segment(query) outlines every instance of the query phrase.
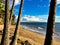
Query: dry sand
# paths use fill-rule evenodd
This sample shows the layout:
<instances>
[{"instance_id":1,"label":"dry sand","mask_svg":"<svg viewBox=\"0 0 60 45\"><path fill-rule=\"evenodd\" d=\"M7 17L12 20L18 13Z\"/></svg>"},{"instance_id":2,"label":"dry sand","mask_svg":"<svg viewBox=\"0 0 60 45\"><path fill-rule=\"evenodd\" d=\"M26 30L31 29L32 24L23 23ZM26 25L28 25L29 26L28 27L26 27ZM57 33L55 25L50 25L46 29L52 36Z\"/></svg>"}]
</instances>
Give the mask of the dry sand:
<instances>
[{"instance_id":1,"label":"dry sand","mask_svg":"<svg viewBox=\"0 0 60 45\"><path fill-rule=\"evenodd\" d=\"M24 29L23 27L19 26L19 29L18 30L19 30L19 36L18 36L18 39L20 39L22 41L28 40L32 45L44 45L44 39L45 39L45 35L39 34L35 32L29 31L29 30ZM60 45L60 39L54 38L54 40L53 40L53 45ZM12 25L9 31L10 35L12 35L14 31L15 28L15 25ZM3 25L0 25L0 34L3 29ZM1 38L0 39L1 40ZM1 36L0 37L1 37Z\"/></svg>"}]
</instances>

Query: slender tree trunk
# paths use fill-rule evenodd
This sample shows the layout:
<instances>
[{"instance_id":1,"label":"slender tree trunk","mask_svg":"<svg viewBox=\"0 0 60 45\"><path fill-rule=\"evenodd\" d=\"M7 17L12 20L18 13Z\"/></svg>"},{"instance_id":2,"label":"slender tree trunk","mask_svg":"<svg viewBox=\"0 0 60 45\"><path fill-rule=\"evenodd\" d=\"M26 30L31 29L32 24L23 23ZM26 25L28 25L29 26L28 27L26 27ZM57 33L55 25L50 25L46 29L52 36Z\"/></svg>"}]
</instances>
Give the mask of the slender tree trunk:
<instances>
[{"instance_id":1,"label":"slender tree trunk","mask_svg":"<svg viewBox=\"0 0 60 45\"><path fill-rule=\"evenodd\" d=\"M13 0L13 2L10 14L10 18L9 19L10 23L9 23L11 26L12 15L14 7L15 0Z\"/></svg>"},{"instance_id":2,"label":"slender tree trunk","mask_svg":"<svg viewBox=\"0 0 60 45\"><path fill-rule=\"evenodd\" d=\"M18 28L20 24L20 19L22 11L23 1L24 0L21 0L20 8L19 11L18 18L15 30L13 38L10 44L11 45L17 45L17 40Z\"/></svg>"},{"instance_id":3,"label":"slender tree trunk","mask_svg":"<svg viewBox=\"0 0 60 45\"><path fill-rule=\"evenodd\" d=\"M1 45L9 45L9 34L8 30L9 26L9 13L10 15L9 10L10 6L9 8L9 1L11 0L5 0L5 17L4 26L2 38L1 43Z\"/></svg>"},{"instance_id":4,"label":"slender tree trunk","mask_svg":"<svg viewBox=\"0 0 60 45\"><path fill-rule=\"evenodd\" d=\"M56 0L51 0L50 7L49 15L48 19L47 28L45 41L44 45L52 45L53 43L53 38L54 32L55 22L55 18L56 6Z\"/></svg>"}]
</instances>

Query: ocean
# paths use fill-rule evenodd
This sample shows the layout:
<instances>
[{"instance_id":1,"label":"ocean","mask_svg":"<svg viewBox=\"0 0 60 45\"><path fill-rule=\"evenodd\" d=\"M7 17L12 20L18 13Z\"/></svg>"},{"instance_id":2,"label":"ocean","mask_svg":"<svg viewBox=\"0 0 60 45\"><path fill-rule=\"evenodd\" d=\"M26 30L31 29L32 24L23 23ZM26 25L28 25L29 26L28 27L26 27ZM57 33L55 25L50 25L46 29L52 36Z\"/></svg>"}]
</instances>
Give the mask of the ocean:
<instances>
[{"instance_id":1,"label":"ocean","mask_svg":"<svg viewBox=\"0 0 60 45\"><path fill-rule=\"evenodd\" d=\"M45 22L21 22L21 25L22 27L31 31L34 31L40 34L46 35L46 33L47 23ZM55 23L54 33L54 37L59 38L60 40L60 23Z\"/></svg>"}]
</instances>

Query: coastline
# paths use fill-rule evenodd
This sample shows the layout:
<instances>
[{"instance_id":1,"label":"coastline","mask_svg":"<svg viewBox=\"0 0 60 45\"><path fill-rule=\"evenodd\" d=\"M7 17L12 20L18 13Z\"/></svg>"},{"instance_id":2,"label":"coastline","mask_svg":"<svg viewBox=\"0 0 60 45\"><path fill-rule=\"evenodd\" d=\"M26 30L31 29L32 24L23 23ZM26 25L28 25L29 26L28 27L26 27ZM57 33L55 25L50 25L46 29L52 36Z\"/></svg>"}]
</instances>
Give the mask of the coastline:
<instances>
[{"instance_id":1,"label":"coastline","mask_svg":"<svg viewBox=\"0 0 60 45\"><path fill-rule=\"evenodd\" d=\"M30 31L32 31L39 34L46 35L46 29L43 29L43 28L39 27L39 29L36 28L31 28L32 27L24 26L24 25L21 25L21 27L23 27L25 29ZM58 32L54 32L54 37L60 39L60 34ZM39 29L40 29L40 30Z\"/></svg>"},{"instance_id":2,"label":"coastline","mask_svg":"<svg viewBox=\"0 0 60 45\"><path fill-rule=\"evenodd\" d=\"M36 32L28 30L20 26L19 25L19 29L17 30L19 30L19 34L18 38L23 41L27 40L31 43L29 44L36 45L43 45L44 44L45 36L46 35L36 33ZM53 40L54 44L52 45L60 45L60 39L54 38L54 42ZM14 32L15 26L16 25L12 25L10 29L10 33L12 34ZM4 29L3 28L2 24L1 26L0 24L0 30Z\"/></svg>"},{"instance_id":3,"label":"coastline","mask_svg":"<svg viewBox=\"0 0 60 45\"><path fill-rule=\"evenodd\" d=\"M44 45L45 35L42 34L40 34L33 31L28 30L26 31L26 29L22 28L22 30L25 30L24 32L26 31L26 35L28 34L29 31L29 35L31 35L32 37L29 36L26 36L32 39L33 40L41 44L41 45ZM53 45L60 45L59 41L60 42L60 39L59 38L54 38L54 41L53 42L54 44ZM35 39L37 39L35 40ZM32 38L33 37L33 38ZM37 40L38 40L38 41Z\"/></svg>"}]
</instances>

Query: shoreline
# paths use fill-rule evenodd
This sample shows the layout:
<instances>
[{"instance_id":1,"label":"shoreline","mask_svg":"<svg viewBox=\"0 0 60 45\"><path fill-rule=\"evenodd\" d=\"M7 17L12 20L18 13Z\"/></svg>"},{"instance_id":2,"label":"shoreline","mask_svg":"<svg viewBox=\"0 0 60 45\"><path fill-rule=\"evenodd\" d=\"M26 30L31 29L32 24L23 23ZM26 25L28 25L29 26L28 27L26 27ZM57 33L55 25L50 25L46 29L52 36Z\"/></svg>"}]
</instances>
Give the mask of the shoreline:
<instances>
[{"instance_id":1,"label":"shoreline","mask_svg":"<svg viewBox=\"0 0 60 45\"><path fill-rule=\"evenodd\" d=\"M43 43L41 45L43 45L45 40L45 35L34 32L37 32L31 31L23 28L23 30L25 30L26 31L27 30L28 32L31 32L33 35L32 36L35 37L33 38L34 41L35 41L34 38L36 38L35 36L37 36L37 40L39 40L40 39L40 41L38 42ZM54 45L60 45L59 41L60 42L60 39L57 38L54 38ZM36 35L34 36L34 35ZM38 35L38 36L37 36ZM42 41L42 42L41 42Z\"/></svg>"},{"instance_id":2,"label":"shoreline","mask_svg":"<svg viewBox=\"0 0 60 45\"><path fill-rule=\"evenodd\" d=\"M36 33L40 35L41 35L45 36L46 34L39 33L34 31L34 30L31 31L30 29L26 29L23 27L21 27L28 31ZM60 38L54 37L55 38L60 40Z\"/></svg>"},{"instance_id":3,"label":"shoreline","mask_svg":"<svg viewBox=\"0 0 60 45\"><path fill-rule=\"evenodd\" d=\"M36 45L44 45L45 35L36 33L36 32L31 31L24 28L20 26L19 25L19 29L17 30L19 30L19 34L18 38L22 41L25 41L27 40L31 43L29 44ZM60 45L60 39L54 38L54 45ZM12 36L13 31L14 33L15 25L12 25L10 29L10 32ZM2 24L1 26L0 24L0 30L4 29L3 28Z\"/></svg>"},{"instance_id":4,"label":"shoreline","mask_svg":"<svg viewBox=\"0 0 60 45\"><path fill-rule=\"evenodd\" d=\"M38 31L38 29L33 29L23 25L22 27L22 25L20 26L27 30L34 32L39 34L46 35L46 29L45 32L43 31ZM60 39L60 36L58 36L59 34L55 32L54 35L55 33L54 38ZM43 28L42 30L44 30ZM41 29L40 28L40 30L41 30ZM58 34L58 35L57 36L57 34Z\"/></svg>"}]
</instances>

